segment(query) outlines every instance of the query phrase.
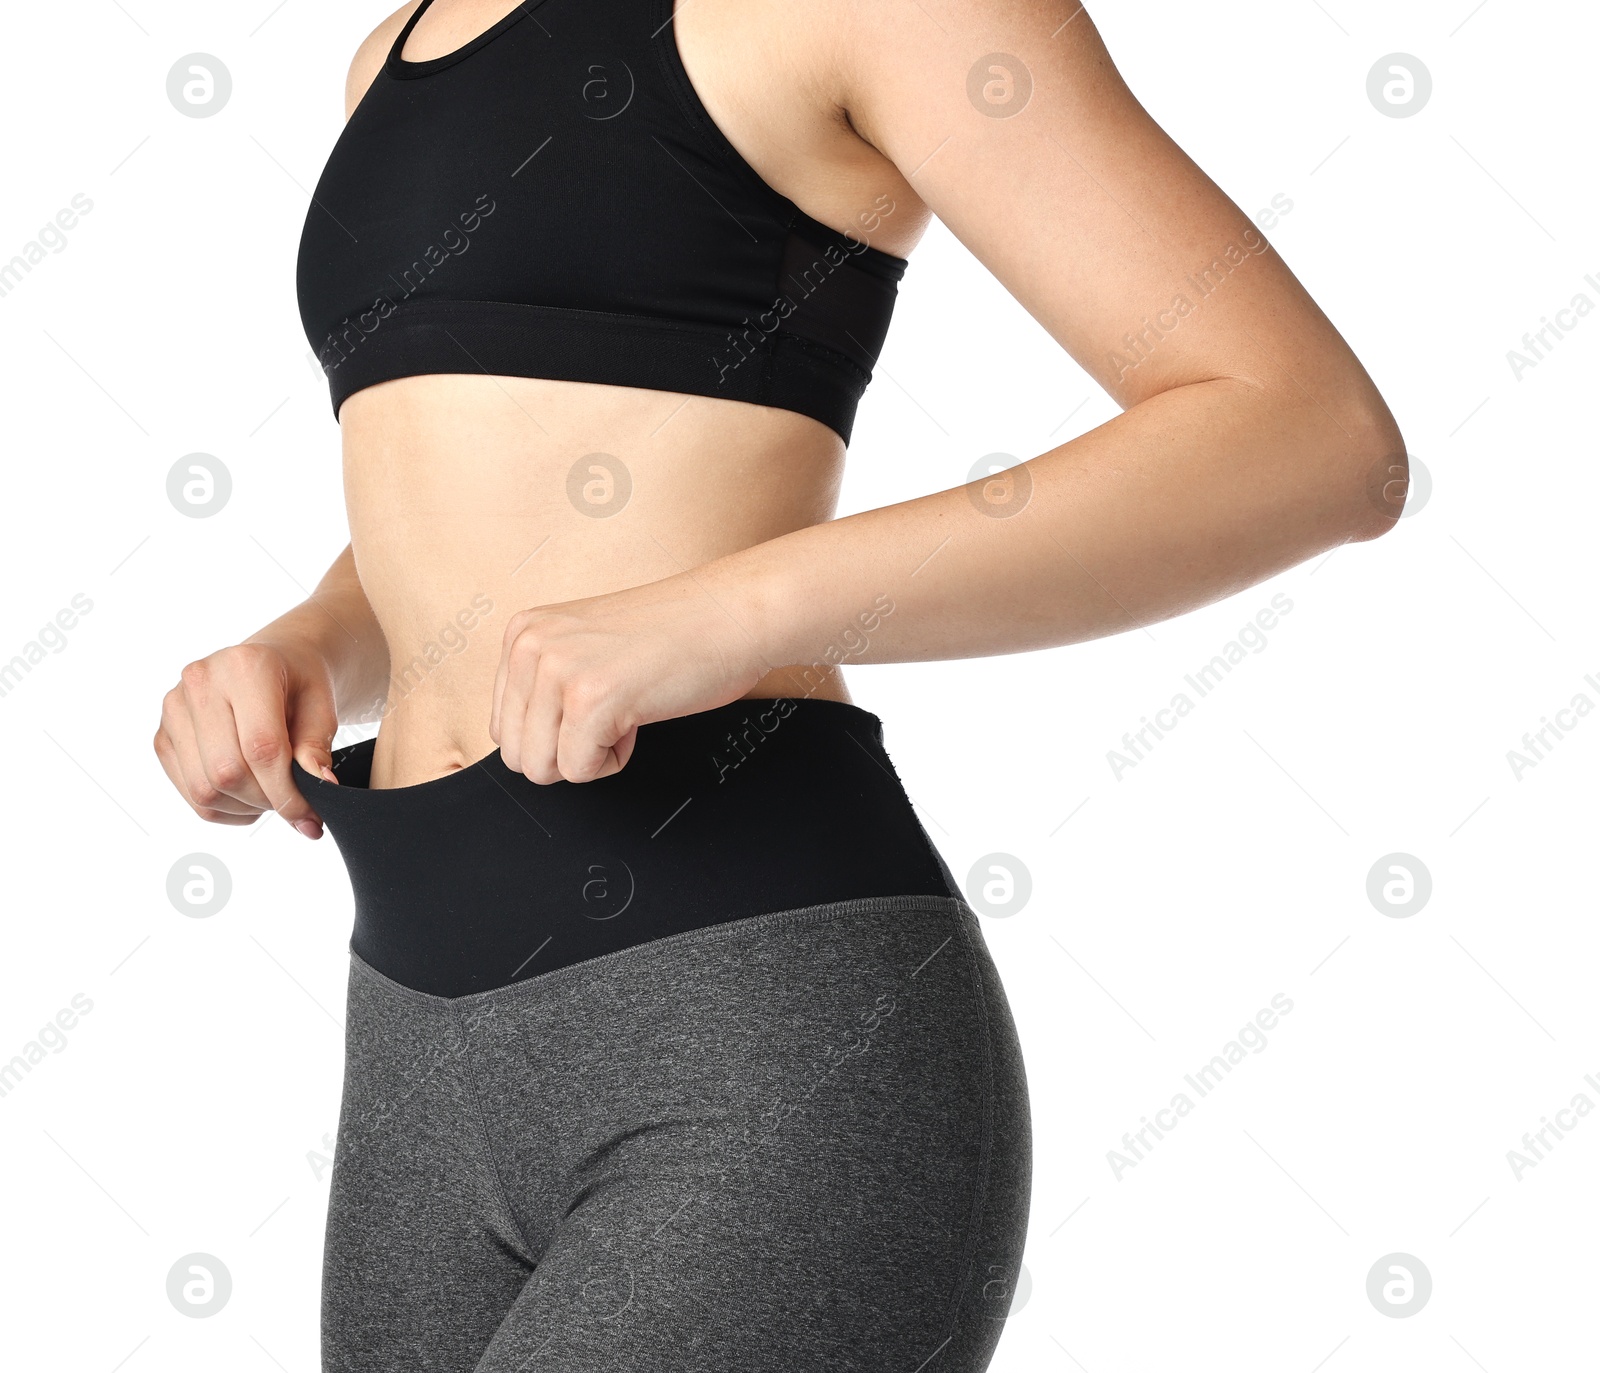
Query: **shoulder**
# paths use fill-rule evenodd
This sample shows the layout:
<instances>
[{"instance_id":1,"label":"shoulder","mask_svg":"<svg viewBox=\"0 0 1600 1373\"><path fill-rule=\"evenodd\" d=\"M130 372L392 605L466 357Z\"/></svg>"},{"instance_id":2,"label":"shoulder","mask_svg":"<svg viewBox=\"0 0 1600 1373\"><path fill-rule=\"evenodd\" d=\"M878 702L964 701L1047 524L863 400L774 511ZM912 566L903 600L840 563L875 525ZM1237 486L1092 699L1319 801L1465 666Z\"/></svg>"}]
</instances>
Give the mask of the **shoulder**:
<instances>
[{"instance_id":1,"label":"shoulder","mask_svg":"<svg viewBox=\"0 0 1600 1373\"><path fill-rule=\"evenodd\" d=\"M407 2L381 22L359 46L350 66L345 89L345 112L348 120L383 66L388 53L400 31L422 0L407 0Z\"/></svg>"},{"instance_id":2,"label":"shoulder","mask_svg":"<svg viewBox=\"0 0 1600 1373\"><path fill-rule=\"evenodd\" d=\"M916 112L949 133L962 125L994 132L1029 106L1035 93L1057 119L1095 116L1114 106L1125 110L1133 101L1086 7L1077 0L973 0L965 4L855 6L834 52L842 102L859 128L874 124L880 114Z\"/></svg>"}]
</instances>

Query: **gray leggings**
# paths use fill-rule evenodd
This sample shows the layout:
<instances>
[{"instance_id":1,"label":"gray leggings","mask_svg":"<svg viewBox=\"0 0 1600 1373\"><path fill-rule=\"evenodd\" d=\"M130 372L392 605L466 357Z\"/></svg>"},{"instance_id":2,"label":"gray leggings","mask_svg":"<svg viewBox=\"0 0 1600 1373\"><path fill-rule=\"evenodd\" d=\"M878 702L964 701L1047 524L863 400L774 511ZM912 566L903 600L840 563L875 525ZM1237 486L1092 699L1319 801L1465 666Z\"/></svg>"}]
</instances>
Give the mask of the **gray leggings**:
<instances>
[{"instance_id":1,"label":"gray leggings","mask_svg":"<svg viewBox=\"0 0 1600 1373\"><path fill-rule=\"evenodd\" d=\"M1014 1023L975 916L958 898L900 896L851 900L748 918L655 940L489 991L446 999L401 986L351 955L345 1080L325 1250L322 1333L324 1373L821 1373L977 1373L987 1367L1002 1331L1025 1245L1031 1150L1026 1081Z\"/></svg>"}]
</instances>

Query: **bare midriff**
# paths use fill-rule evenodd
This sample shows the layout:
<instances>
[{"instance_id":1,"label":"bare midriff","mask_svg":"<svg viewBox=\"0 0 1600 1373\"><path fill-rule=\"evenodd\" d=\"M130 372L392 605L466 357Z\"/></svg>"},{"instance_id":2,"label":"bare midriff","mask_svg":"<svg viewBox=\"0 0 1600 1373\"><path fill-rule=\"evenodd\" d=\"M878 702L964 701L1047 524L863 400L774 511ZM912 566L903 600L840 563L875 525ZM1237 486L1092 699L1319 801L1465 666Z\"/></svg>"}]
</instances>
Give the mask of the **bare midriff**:
<instances>
[{"instance_id":1,"label":"bare midriff","mask_svg":"<svg viewBox=\"0 0 1600 1373\"><path fill-rule=\"evenodd\" d=\"M609 386L475 375L429 375L391 381L356 392L341 408L344 478L353 552L362 585L389 648L389 688L371 776L374 788L405 786L445 775L495 751L488 725L505 624L518 610L594 596L654 581L834 516L845 446L828 427L798 413L737 402ZM839 673L798 666L771 670L747 695L752 697L807 696L849 700Z\"/></svg>"}]
</instances>

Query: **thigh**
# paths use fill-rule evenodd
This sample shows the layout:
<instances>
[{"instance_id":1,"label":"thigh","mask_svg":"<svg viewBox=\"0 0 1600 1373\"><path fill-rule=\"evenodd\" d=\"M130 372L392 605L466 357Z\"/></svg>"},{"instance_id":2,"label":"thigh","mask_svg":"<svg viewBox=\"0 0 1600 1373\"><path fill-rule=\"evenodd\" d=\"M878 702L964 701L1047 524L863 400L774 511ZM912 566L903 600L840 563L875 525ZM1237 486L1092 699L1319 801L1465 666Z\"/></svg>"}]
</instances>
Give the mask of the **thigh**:
<instances>
[{"instance_id":1,"label":"thigh","mask_svg":"<svg viewBox=\"0 0 1600 1373\"><path fill-rule=\"evenodd\" d=\"M322 1294L322 1366L325 1373L470 1373L523 1286L532 1267L503 1203L483 1148L481 1118L455 1012L444 1002L407 993L353 963L347 1013L345 1077L326 1230Z\"/></svg>"},{"instance_id":2,"label":"thigh","mask_svg":"<svg viewBox=\"0 0 1600 1373\"><path fill-rule=\"evenodd\" d=\"M540 1249L539 1264L478 1363L476 1373L596 1373L621 1367L637 1373L935 1369L942 1373L979 1373L993 1356L1025 1238L1031 1155L1026 1090L1014 1027L974 918L954 902L891 901L853 903L835 918L777 921L671 942L583 971L557 1001L509 1007L473 1049L485 1072L489 1135L521 1223Z\"/></svg>"}]
</instances>

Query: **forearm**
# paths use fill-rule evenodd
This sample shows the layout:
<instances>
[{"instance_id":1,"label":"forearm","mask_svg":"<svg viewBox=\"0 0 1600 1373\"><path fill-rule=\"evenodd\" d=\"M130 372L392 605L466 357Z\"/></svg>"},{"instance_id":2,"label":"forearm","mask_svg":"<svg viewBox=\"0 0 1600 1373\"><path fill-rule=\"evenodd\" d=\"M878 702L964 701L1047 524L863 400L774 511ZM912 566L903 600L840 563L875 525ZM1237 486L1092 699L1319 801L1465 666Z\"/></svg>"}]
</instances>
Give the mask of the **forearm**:
<instances>
[{"instance_id":1,"label":"forearm","mask_svg":"<svg viewBox=\"0 0 1600 1373\"><path fill-rule=\"evenodd\" d=\"M348 721L368 714L385 699L388 675L388 651L386 641L357 575L352 549L347 545L325 574L310 597L247 638L246 643L294 644L309 648L323 659L331 676L340 721Z\"/></svg>"},{"instance_id":2,"label":"forearm","mask_svg":"<svg viewBox=\"0 0 1600 1373\"><path fill-rule=\"evenodd\" d=\"M1401 438L1381 400L1347 403L1334 413L1309 400L1275 395L1248 383L1218 379L1155 394L1099 428L1028 462L1018 478L1033 489L1020 509L1008 514L1003 487L984 500L981 482L808 528L722 559L695 574L756 639L771 664L826 662L830 645L846 642L849 661L891 662L994 655L1068 644L1149 624L1224 597L1340 543L1373 536L1392 525L1397 506L1374 495L1390 456L1403 463ZM893 602L890 614L872 614L880 595Z\"/></svg>"}]
</instances>

